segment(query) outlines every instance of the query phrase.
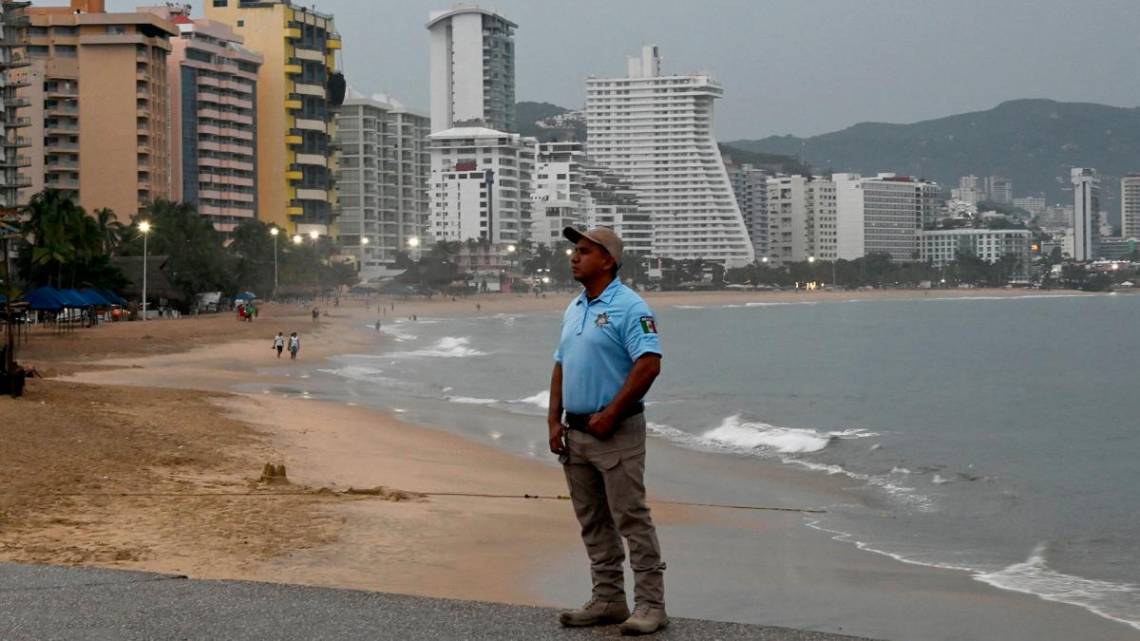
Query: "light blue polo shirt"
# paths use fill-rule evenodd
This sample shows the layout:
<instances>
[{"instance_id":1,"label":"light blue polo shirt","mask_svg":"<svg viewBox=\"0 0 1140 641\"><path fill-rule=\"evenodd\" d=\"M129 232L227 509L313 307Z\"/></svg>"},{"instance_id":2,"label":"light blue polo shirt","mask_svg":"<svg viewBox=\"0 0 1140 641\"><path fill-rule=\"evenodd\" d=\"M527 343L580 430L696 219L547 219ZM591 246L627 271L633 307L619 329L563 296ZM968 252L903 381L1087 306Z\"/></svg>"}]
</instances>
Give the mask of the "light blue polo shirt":
<instances>
[{"instance_id":1,"label":"light blue polo shirt","mask_svg":"<svg viewBox=\"0 0 1140 641\"><path fill-rule=\"evenodd\" d=\"M636 360L646 354L662 355L655 317L649 307L639 295L615 278L596 299L588 302L585 290L570 303L564 314L559 345L554 356L555 361L562 364L562 398L565 411L577 414L589 414L599 411L612 401L624 384Z\"/></svg>"}]
</instances>

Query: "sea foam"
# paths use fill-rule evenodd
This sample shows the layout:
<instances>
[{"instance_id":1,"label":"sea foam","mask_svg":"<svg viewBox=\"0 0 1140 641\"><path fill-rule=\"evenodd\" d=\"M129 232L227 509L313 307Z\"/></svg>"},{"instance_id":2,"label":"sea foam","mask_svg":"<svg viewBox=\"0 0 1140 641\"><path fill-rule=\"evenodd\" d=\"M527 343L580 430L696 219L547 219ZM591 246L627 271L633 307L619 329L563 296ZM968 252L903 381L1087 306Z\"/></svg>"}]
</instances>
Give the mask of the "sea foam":
<instances>
[{"instance_id":1,"label":"sea foam","mask_svg":"<svg viewBox=\"0 0 1140 641\"><path fill-rule=\"evenodd\" d=\"M1077 605L1106 618L1126 624L1140 631L1140 587L1135 584L1120 584L1064 574L1049 568L1045 557L1046 548L1044 544L1038 544L1026 562L1011 565L996 572L974 574L975 579L989 585L1003 589L1035 595L1045 600Z\"/></svg>"},{"instance_id":2,"label":"sea foam","mask_svg":"<svg viewBox=\"0 0 1140 641\"><path fill-rule=\"evenodd\" d=\"M395 352L383 355L386 358L461 358L487 355L486 353L470 347L470 339L465 337L443 337L430 347L402 352Z\"/></svg>"}]
</instances>

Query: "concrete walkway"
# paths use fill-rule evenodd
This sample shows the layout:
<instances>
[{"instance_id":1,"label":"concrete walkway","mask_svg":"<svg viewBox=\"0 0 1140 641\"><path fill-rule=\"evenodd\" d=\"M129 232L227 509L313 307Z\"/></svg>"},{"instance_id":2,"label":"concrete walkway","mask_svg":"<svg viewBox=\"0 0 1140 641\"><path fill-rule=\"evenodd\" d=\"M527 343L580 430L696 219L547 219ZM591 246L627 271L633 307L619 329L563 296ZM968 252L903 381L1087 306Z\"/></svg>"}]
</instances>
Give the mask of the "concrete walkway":
<instances>
[{"instance_id":1,"label":"concrete walkway","mask_svg":"<svg viewBox=\"0 0 1140 641\"><path fill-rule=\"evenodd\" d=\"M616 626L574 630L558 627L554 609L425 598L359 591L245 582L188 580L184 577L135 572L0 564L0 638L5 641L102 640L228 639L234 641L272 639L276 641L324 639L336 640L401 641L446 639L465 640L522 640L620 638ZM759 626L674 618L670 628L652 638L673 640L854 641L854 637Z\"/></svg>"}]
</instances>

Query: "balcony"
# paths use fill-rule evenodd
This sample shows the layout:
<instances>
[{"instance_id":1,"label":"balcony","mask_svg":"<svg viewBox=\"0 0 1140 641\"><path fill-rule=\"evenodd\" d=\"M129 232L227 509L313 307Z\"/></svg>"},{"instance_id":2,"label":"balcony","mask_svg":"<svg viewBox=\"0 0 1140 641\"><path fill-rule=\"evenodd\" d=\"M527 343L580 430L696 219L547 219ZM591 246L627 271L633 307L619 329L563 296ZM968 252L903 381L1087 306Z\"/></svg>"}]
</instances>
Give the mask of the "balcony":
<instances>
[{"instance_id":1,"label":"balcony","mask_svg":"<svg viewBox=\"0 0 1140 641\"><path fill-rule=\"evenodd\" d=\"M78 90L76 86L69 84L58 84L53 86L47 87L45 93L48 98L58 98L62 97L67 98L78 98Z\"/></svg>"},{"instance_id":2,"label":"balcony","mask_svg":"<svg viewBox=\"0 0 1140 641\"><path fill-rule=\"evenodd\" d=\"M324 54L318 50L299 47L295 47L294 54L296 59L324 64L325 60Z\"/></svg>"},{"instance_id":3,"label":"balcony","mask_svg":"<svg viewBox=\"0 0 1140 641\"><path fill-rule=\"evenodd\" d=\"M341 50L343 45L341 37L339 33L332 33L326 42L326 47L331 51Z\"/></svg>"},{"instance_id":4,"label":"balcony","mask_svg":"<svg viewBox=\"0 0 1140 641\"><path fill-rule=\"evenodd\" d=\"M306 165L326 167L329 165L326 157L315 154L298 154L296 157L296 164L301 165Z\"/></svg>"},{"instance_id":5,"label":"balcony","mask_svg":"<svg viewBox=\"0 0 1140 641\"><path fill-rule=\"evenodd\" d=\"M303 144L303 137L300 135L287 135L285 139L287 145L299 145Z\"/></svg>"},{"instance_id":6,"label":"balcony","mask_svg":"<svg viewBox=\"0 0 1140 641\"><path fill-rule=\"evenodd\" d=\"M285 38L292 39L302 39L302 32L300 28L296 27L290 27L285 29Z\"/></svg>"},{"instance_id":7,"label":"balcony","mask_svg":"<svg viewBox=\"0 0 1140 641\"><path fill-rule=\"evenodd\" d=\"M284 64L284 70L287 75L297 75L302 73L302 68L300 64Z\"/></svg>"},{"instance_id":8,"label":"balcony","mask_svg":"<svg viewBox=\"0 0 1140 641\"><path fill-rule=\"evenodd\" d=\"M44 183L45 187L53 189L68 190L79 190L79 183L78 179L72 178L62 178L55 176L47 176Z\"/></svg>"},{"instance_id":9,"label":"balcony","mask_svg":"<svg viewBox=\"0 0 1140 641\"><path fill-rule=\"evenodd\" d=\"M327 126L325 122L318 120L314 120L298 118L295 122L295 128L303 130L318 131L323 133L327 133Z\"/></svg>"},{"instance_id":10,"label":"balcony","mask_svg":"<svg viewBox=\"0 0 1140 641\"><path fill-rule=\"evenodd\" d=\"M326 97L325 88L320 85L297 82L294 88L294 93L304 95L314 96L324 98Z\"/></svg>"},{"instance_id":11,"label":"balcony","mask_svg":"<svg viewBox=\"0 0 1140 641\"><path fill-rule=\"evenodd\" d=\"M304 175L302 171L297 169L293 169L285 172L285 176L287 180L292 181L298 181L303 180Z\"/></svg>"},{"instance_id":12,"label":"balcony","mask_svg":"<svg viewBox=\"0 0 1140 641\"><path fill-rule=\"evenodd\" d=\"M31 125L31 119L27 117L18 117L6 115L2 120L5 127L11 129L27 127Z\"/></svg>"},{"instance_id":13,"label":"balcony","mask_svg":"<svg viewBox=\"0 0 1140 641\"><path fill-rule=\"evenodd\" d=\"M302 109L303 105L302 101L297 99L287 99L285 102L285 106L287 110L298 110Z\"/></svg>"},{"instance_id":14,"label":"balcony","mask_svg":"<svg viewBox=\"0 0 1140 641\"><path fill-rule=\"evenodd\" d=\"M7 168L19 168L28 167L32 164L30 158L26 156L17 156L13 157L9 156L8 158L0 161L0 167Z\"/></svg>"},{"instance_id":15,"label":"balcony","mask_svg":"<svg viewBox=\"0 0 1140 641\"><path fill-rule=\"evenodd\" d=\"M328 202L328 191L321 189L296 189L296 200L303 200Z\"/></svg>"},{"instance_id":16,"label":"balcony","mask_svg":"<svg viewBox=\"0 0 1140 641\"><path fill-rule=\"evenodd\" d=\"M297 206L291 206L286 208L287 215L292 216L301 216L305 213L303 207Z\"/></svg>"}]
</instances>

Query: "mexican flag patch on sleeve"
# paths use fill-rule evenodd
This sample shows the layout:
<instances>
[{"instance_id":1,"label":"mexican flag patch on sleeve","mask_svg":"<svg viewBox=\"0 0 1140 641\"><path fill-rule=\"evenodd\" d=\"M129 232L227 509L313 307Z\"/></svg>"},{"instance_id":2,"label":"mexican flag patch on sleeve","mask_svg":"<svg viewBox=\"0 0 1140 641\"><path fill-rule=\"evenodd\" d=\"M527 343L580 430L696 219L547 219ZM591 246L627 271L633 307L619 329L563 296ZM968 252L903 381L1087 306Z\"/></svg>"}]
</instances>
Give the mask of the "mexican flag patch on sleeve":
<instances>
[{"instance_id":1,"label":"mexican flag patch on sleeve","mask_svg":"<svg viewBox=\"0 0 1140 641\"><path fill-rule=\"evenodd\" d=\"M654 317L652 316L642 316L640 319L640 324L644 334L657 334L658 332Z\"/></svg>"}]
</instances>

